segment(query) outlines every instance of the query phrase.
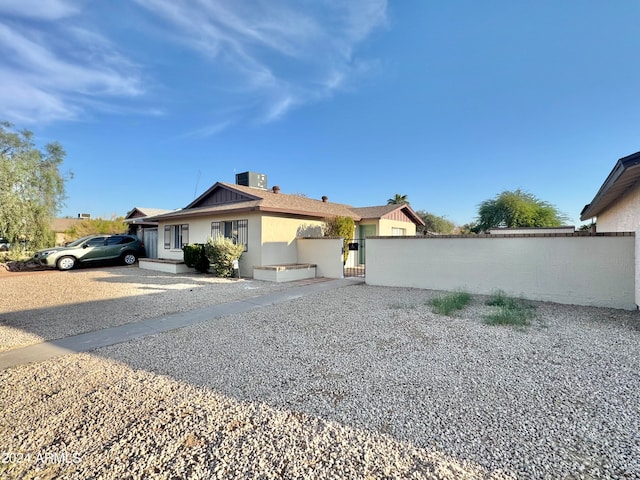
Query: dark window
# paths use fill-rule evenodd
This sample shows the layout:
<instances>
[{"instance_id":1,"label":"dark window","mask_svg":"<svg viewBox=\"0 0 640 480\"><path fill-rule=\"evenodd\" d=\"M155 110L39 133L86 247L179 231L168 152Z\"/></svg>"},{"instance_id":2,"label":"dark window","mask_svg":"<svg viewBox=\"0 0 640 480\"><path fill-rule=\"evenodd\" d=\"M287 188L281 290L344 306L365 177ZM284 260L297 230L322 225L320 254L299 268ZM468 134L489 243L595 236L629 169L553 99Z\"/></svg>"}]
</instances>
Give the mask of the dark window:
<instances>
[{"instance_id":1,"label":"dark window","mask_svg":"<svg viewBox=\"0 0 640 480\"><path fill-rule=\"evenodd\" d=\"M181 249L184 245L188 243L189 239L189 224L183 224L181 225L164 225L164 248L167 249L173 248L174 249Z\"/></svg>"},{"instance_id":2,"label":"dark window","mask_svg":"<svg viewBox=\"0 0 640 480\"><path fill-rule=\"evenodd\" d=\"M105 244L105 237L97 237L91 239L87 241L85 245L93 247L98 246L104 246Z\"/></svg>"},{"instance_id":3,"label":"dark window","mask_svg":"<svg viewBox=\"0 0 640 480\"><path fill-rule=\"evenodd\" d=\"M106 241L106 245L115 245L123 243L123 241L122 241L124 237L120 236L111 236L113 237L108 237Z\"/></svg>"},{"instance_id":4,"label":"dark window","mask_svg":"<svg viewBox=\"0 0 640 480\"><path fill-rule=\"evenodd\" d=\"M220 221L212 222L211 229L211 237L215 239L219 237L229 238L236 244L244 245L244 252L248 251L248 222L247 218L242 220L226 221Z\"/></svg>"}]
</instances>

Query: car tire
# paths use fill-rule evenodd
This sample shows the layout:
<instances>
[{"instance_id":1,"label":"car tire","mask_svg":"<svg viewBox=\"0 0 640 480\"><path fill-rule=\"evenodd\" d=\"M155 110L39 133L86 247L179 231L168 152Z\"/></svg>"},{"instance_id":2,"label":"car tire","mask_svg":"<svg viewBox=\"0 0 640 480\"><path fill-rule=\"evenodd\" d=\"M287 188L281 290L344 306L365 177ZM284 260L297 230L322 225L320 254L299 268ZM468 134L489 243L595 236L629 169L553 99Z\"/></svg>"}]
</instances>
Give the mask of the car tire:
<instances>
[{"instance_id":1,"label":"car tire","mask_svg":"<svg viewBox=\"0 0 640 480\"><path fill-rule=\"evenodd\" d=\"M62 271L69 270L73 269L76 264L76 260L74 257L70 256L64 256L59 259L58 260L56 264L57 268Z\"/></svg>"},{"instance_id":2,"label":"car tire","mask_svg":"<svg viewBox=\"0 0 640 480\"><path fill-rule=\"evenodd\" d=\"M130 252L126 252L122 257L122 260L125 265L133 265L137 261L137 257L134 253Z\"/></svg>"}]
</instances>

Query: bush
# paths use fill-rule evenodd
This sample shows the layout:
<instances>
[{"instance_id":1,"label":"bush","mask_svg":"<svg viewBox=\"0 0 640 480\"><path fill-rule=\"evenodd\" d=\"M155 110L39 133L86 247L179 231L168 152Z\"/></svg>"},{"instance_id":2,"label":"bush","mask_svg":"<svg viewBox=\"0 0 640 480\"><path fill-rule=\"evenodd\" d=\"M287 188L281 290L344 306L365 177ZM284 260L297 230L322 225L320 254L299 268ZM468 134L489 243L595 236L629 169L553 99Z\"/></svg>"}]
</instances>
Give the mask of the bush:
<instances>
[{"instance_id":1,"label":"bush","mask_svg":"<svg viewBox=\"0 0 640 480\"><path fill-rule=\"evenodd\" d=\"M507 296L505 292L499 290L494 292L490 298L486 301L486 305L497 307L497 311L493 313L484 316L485 323L492 325L505 325L528 326L533 316L533 307L521 300Z\"/></svg>"},{"instance_id":2,"label":"bush","mask_svg":"<svg viewBox=\"0 0 640 480\"><path fill-rule=\"evenodd\" d=\"M463 291L459 291L446 296L432 299L430 303L433 307L434 314L435 313L449 316L453 311L463 309L470 301L472 296L468 293Z\"/></svg>"},{"instance_id":3,"label":"bush","mask_svg":"<svg viewBox=\"0 0 640 480\"><path fill-rule=\"evenodd\" d=\"M183 246L184 260L185 264L190 268L194 268L201 273L207 273L210 267L208 258L206 257L204 244L188 244Z\"/></svg>"},{"instance_id":4,"label":"bush","mask_svg":"<svg viewBox=\"0 0 640 480\"><path fill-rule=\"evenodd\" d=\"M231 239L219 237L215 239L209 238L204 247L206 256L211 265L211 267L217 276L222 277L232 277L234 274L233 264L235 260L239 260L244 250L244 245L236 245Z\"/></svg>"},{"instance_id":5,"label":"bush","mask_svg":"<svg viewBox=\"0 0 640 480\"><path fill-rule=\"evenodd\" d=\"M355 225L354 220L350 217L345 217L338 216L325 220L324 236L340 237L343 238L343 264L346 264L350 252L348 248L349 243L351 242L355 231Z\"/></svg>"}]
</instances>

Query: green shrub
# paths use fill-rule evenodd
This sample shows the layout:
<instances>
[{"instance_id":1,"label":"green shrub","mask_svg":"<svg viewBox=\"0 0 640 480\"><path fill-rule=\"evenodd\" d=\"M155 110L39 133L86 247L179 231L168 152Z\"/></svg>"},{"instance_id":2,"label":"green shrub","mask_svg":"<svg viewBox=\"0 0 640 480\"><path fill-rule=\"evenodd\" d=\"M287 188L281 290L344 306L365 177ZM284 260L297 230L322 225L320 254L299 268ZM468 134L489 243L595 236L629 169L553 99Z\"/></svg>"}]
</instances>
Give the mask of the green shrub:
<instances>
[{"instance_id":1,"label":"green shrub","mask_svg":"<svg viewBox=\"0 0 640 480\"><path fill-rule=\"evenodd\" d=\"M355 230L355 224L353 219L349 217L336 216L325 220L324 235L326 236L339 237L343 238L343 264L346 264L350 252L348 248L349 244L352 240Z\"/></svg>"},{"instance_id":2,"label":"green shrub","mask_svg":"<svg viewBox=\"0 0 640 480\"><path fill-rule=\"evenodd\" d=\"M184 260L185 264L190 268L194 268L201 273L207 273L210 267L208 259L205 252L205 244L188 244L183 246Z\"/></svg>"},{"instance_id":3,"label":"green shrub","mask_svg":"<svg viewBox=\"0 0 640 480\"><path fill-rule=\"evenodd\" d=\"M445 296L432 299L429 303L434 307L433 309L434 313L448 316L454 311L463 309L471 300L471 295L468 293L463 291L459 291Z\"/></svg>"},{"instance_id":4,"label":"green shrub","mask_svg":"<svg viewBox=\"0 0 640 480\"><path fill-rule=\"evenodd\" d=\"M183 258L186 265L191 268L194 268L197 261L201 254L204 249L204 244L187 244L182 247L183 253Z\"/></svg>"},{"instance_id":5,"label":"green shrub","mask_svg":"<svg viewBox=\"0 0 640 480\"><path fill-rule=\"evenodd\" d=\"M234 275L234 271L233 264L235 260L239 260L244 250L244 245L236 245L231 239L220 237L215 239L209 238L204 248L206 257L211 265L211 267L216 275L220 277L230 277Z\"/></svg>"},{"instance_id":6,"label":"green shrub","mask_svg":"<svg viewBox=\"0 0 640 480\"><path fill-rule=\"evenodd\" d=\"M497 311L484 316L485 323L492 325L502 325L529 326L533 315L533 307L522 300L507 296L505 292L497 289L485 303L487 305L497 307Z\"/></svg>"}]
</instances>

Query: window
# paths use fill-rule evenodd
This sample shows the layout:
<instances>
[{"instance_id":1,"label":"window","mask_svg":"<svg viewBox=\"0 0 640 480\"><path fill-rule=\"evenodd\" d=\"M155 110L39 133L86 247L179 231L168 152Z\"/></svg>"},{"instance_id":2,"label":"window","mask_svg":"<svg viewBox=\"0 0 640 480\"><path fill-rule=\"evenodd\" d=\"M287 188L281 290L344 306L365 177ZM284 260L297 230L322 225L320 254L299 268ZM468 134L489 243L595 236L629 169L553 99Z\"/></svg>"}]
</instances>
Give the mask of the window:
<instances>
[{"instance_id":1,"label":"window","mask_svg":"<svg viewBox=\"0 0 640 480\"><path fill-rule=\"evenodd\" d=\"M229 238L236 244L244 245L244 252L248 251L248 222L247 218L242 220L226 221L220 221L212 222L211 227L211 237L215 239L219 237Z\"/></svg>"},{"instance_id":2,"label":"window","mask_svg":"<svg viewBox=\"0 0 640 480\"><path fill-rule=\"evenodd\" d=\"M106 237L96 237L87 241L85 245L89 247L104 246L105 244Z\"/></svg>"},{"instance_id":3,"label":"window","mask_svg":"<svg viewBox=\"0 0 640 480\"><path fill-rule=\"evenodd\" d=\"M189 242L189 224L183 224L181 225L164 225L164 249L180 249Z\"/></svg>"},{"instance_id":4,"label":"window","mask_svg":"<svg viewBox=\"0 0 640 480\"><path fill-rule=\"evenodd\" d=\"M402 228L400 228L392 227L392 236L405 236L406 234L406 229Z\"/></svg>"}]
</instances>

